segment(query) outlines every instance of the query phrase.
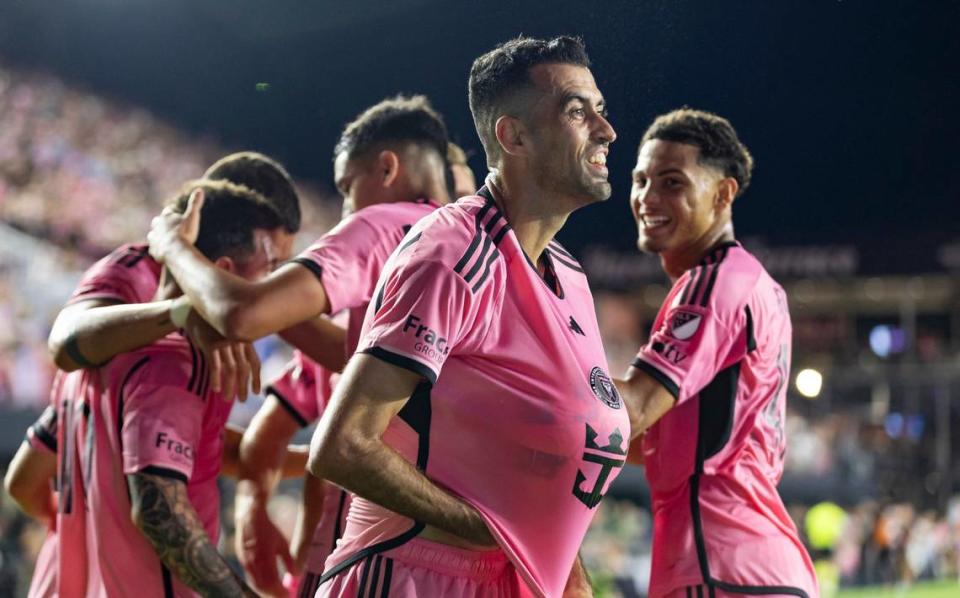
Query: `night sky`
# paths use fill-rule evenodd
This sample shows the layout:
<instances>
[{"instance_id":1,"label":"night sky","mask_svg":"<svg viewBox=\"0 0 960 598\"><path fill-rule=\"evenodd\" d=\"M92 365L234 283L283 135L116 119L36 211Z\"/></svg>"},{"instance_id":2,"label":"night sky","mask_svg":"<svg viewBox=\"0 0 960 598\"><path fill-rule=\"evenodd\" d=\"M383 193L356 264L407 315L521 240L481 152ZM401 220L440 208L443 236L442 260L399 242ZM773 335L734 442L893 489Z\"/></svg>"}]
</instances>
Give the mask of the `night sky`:
<instances>
[{"instance_id":1,"label":"night sky","mask_svg":"<svg viewBox=\"0 0 960 598\"><path fill-rule=\"evenodd\" d=\"M479 173L483 163L467 105L466 77L474 57L516 34L544 36L566 33L583 35L619 136L608 162L615 193L608 202L577 212L560 236L575 250L594 242L630 248L635 234L626 203L637 142L654 115L685 104L720 113L731 120L756 158L755 182L734 209L739 236L764 236L771 244L832 243L861 239L904 242L931 236L946 238L960 234L960 115L960 2L945 0L925 3L809 0L800 2L762 0L492 3L421 0L298 1L237 0L7 0L0 4L0 62L53 72L94 91L144 106L195 133L212 133L230 147L258 149L282 159L296 176L331 182L331 148L345 122L368 105L396 92L426 93L446 118L454 139L475 153L472 164Z\"/></svg>"}]
</instances>

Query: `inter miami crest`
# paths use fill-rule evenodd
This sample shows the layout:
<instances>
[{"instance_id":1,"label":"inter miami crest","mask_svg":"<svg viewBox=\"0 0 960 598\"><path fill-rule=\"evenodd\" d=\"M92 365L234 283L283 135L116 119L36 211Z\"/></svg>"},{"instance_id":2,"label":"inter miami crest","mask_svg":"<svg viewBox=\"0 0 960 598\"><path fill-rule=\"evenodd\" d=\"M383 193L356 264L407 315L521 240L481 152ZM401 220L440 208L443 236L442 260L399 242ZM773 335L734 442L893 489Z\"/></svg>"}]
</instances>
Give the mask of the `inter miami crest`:
<instances>
[{"instance_id":1,"label":"inter miami crest","mask_svg":"<svg viewBox=\"0 0 960 598\"><path fill-rule=\"evenodd\" d=\"M614 409L621 409L621 400L618 392L615 386L607 374L600 367L594 367L590 373L589 380L591 388L596 397L608 406Z\"/></svg>"},{"instance_id":2,"label":"inter miami crest","mask_svg":"<svg viewBox=\"0 0 960 598\"><path fill-rule=\"evenodd\" d=\"M669 326L671 336L679 340L688 340L696 333L703 317L699 314L683 311L676 311L672 317Z\"/></svg>"}]
</instances>

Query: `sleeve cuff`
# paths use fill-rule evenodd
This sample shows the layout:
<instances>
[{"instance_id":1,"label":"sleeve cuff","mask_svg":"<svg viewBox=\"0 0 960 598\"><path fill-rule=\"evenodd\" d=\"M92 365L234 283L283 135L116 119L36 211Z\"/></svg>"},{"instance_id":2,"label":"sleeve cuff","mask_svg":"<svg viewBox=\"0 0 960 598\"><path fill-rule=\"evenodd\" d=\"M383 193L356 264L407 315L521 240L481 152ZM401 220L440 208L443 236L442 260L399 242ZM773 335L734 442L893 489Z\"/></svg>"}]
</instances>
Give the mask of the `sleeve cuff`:
<instances>
[{"instance_id":1,"label":"sleeve cuff","mask_svg":"<svg viewBox=\"0 0 960 598\"><path fill-rule=\"evenodd\" d=\"M278 402L299 425L302 428L308 427L309 423L305 417L300 413L297 410L288 399L273 386L268 386L266 390L266 396L273 396Z\"/></svg>"},{"instance_id":2,"label":"sleeve cuff","mask_svg":"<svg viewBox=\"0 0 960 598\"><path fill-rule=\"evenodd\" d=\"M322 284L322 274L323 270L321 266L314 261L301 257L290 259L290 263L294 263L302 265L312 272Z\"/></svg>"},{"instance_id":3,"label":"sleeve cuff","mask_svg":"<svg viewBox=\"0 0 960 598\"><path fill-rule=\"evenodd\" d=\"M646 373L662 385L673 397L676 402L679 398L679 387L670 377L654 366L638 357L633 361L632 366Z\"/></svg>"},{"instance_id":4,"label":"sleeve cuff","mask_svg":"<svg viewBox=\"0 0 960 598\"><path fill-rule=\"evenodd\" d=\"M420 375L428 381L432 385L436 384L437 375L433 370L421 362L406 356L395 353L379 347L371 347L359 352L371 355L386 362L410 371Z\"/></svg>"},{"instance_id":5,"label":"sleeve cuff","mask_svg":"<svg viewBox=\"0 0 960 598\"><path fill-rule=\"evenodd\" d=\"M178 480L186 484L189 480L188 476L182 472L174 469L156 466L147 466L138 470L135 474L143 474L166 478Z\"/></svg>"},{"instance_id":6,"label":"sleeve cuff","mask_svg":"<svg viewBox=\"0 0 960 598\"><path fill-rule=\"evenodd\" d=\"M39 426L35 425L30 428L27 436L27 440L30 444L35 446L39 444L52 452L57 453L57 439L46 430Z\"/></svg>"}]
</instances>

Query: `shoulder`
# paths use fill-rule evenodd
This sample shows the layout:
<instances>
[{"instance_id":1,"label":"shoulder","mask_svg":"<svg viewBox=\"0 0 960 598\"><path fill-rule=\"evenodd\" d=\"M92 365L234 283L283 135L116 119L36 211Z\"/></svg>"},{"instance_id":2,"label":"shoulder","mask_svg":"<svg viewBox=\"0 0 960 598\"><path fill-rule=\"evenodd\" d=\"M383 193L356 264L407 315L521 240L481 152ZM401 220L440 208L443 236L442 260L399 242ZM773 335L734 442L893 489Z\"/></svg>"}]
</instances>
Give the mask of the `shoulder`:
<instances>
[{"instance_id":1,"label":"shoulder","mask_svg":"<svg viewBox=\"0 0 960 598\"><path fill-rule=\"evenodd\" d=\"M173 333L152 344L118 356L107 367L112 384L127 388L139 386L160 387L176 387L198 395L203 395L209 385L209 368L203 355L191 342L179 333Z\"/></svg>"},{"instance_id":2,"label":"shoulder","mask_svg":"<svg viewBox=\"0 0 960 598\"><path fill-rule=\"evenodd\" d=\"M759 261L738 243L733 242L714 249L695 266L686 272L675 284L679 287L675 301L676 305L696 306L723 311L740 309L747 302L760 280L766 273Z\"/></svg>"}]
</instances>

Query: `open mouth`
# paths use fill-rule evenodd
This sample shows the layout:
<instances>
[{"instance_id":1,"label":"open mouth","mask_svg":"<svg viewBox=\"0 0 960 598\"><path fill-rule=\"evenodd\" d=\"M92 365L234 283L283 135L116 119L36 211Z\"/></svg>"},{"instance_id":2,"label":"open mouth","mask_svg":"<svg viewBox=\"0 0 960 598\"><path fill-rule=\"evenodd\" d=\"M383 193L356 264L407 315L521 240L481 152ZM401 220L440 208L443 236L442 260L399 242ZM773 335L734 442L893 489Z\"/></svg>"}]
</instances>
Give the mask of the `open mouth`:
<instances>
[{"instance_id":1,"label":"open mouth","mask_svg":"<svg viewBox=\"0 0 960 598\"><path fill-rule=\"evenodd\" d=\"M607 173L607 169L606 162L607 156L604 151L598 151L590 156L587 161L593 168L605 174Z\"/></svg>"},{"instance_id":2,"label":"open mouth","mask_svg":"<svg viewBox=\"0 0 960 598\"><path fill-rule=\"evenodd\" d=\"M648 232L658 230L668 225L672 221L669 217L660 215L648 214L642 214L641 218L644 228L644 230Z\"/></svg>"}]
</instances>

